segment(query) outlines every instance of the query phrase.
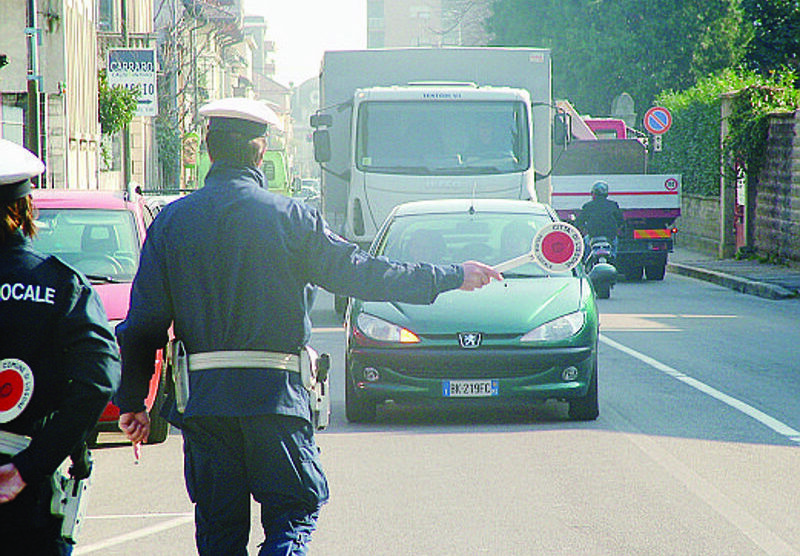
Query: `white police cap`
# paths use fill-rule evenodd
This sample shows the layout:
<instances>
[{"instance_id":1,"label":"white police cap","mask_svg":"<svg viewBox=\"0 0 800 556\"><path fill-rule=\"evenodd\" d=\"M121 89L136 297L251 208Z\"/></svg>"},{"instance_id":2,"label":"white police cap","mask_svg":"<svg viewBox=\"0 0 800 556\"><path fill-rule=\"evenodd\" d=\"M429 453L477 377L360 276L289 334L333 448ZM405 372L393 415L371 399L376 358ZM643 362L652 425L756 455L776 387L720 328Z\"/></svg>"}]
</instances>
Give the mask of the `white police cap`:
<instances>
[{"instance_id":1,"label":"white police cap","mask_svg":"<svg viewBox=\"0 0 800 556\"><path fill-rule=\"evenodd\" d=\"M0 201L6 202L15 200L26 196L30 191L30 179L43 173L46 168L40 159L27 149L11 141L0 138Z\"/></svg>"},{"instance_id":2,"label":"white police cap","mask_svg":"<svg viewBox=\"0 0 800 556\"><path fill-rule=\"evenodd\" d=\"M209 130L217 129L228 131L234 131L254 137L264 135L270 125L282 129L282 124L276 113L263 102L241 97L231 97L210 102L199 109L199 114L209 118Z\"/></svg>"}]
</instances>

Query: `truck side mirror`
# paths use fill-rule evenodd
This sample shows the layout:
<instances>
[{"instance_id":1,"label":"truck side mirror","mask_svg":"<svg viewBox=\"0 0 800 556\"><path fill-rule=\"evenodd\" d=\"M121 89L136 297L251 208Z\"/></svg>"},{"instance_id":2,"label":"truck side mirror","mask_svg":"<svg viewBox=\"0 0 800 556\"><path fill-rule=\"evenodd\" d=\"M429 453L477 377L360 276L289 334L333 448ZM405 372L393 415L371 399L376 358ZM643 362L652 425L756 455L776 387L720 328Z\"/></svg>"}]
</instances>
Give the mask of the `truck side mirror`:
<instances>
[{"instance_id":1,"label":"truck side mirror","mask_svg":"<svg viewBox=\"0 0 800 556\"><path fill-rule=\"evenodd\" d=\"M332 155L331 151L330 136L328 129L316 129L313 133L314 159L319 163L325 163L330 161Z\"/></svg>"},{"instance_id":2,"label":"truck side mirror","mask_svg":"<svg viewBox=\"0 0 800 556\"><path fill-rule=\"evenodd\" d=\"M564 149L569 142L570 138L570 118L568 114L559 112L554 116L553 131L553 140L554 144L564 147Z\"/></svg>"},{"instance_id":3,"label":"truck side mirror","mask_svg":"<svg viewBox=\"0 0 800 556\"><path fill-rule=\"evenodd\" d=\"M328 127L332 126L333 120L331 114L313 114L310 118L310 126L316 129L323 127Z\"/></svg>"}]
</instances>

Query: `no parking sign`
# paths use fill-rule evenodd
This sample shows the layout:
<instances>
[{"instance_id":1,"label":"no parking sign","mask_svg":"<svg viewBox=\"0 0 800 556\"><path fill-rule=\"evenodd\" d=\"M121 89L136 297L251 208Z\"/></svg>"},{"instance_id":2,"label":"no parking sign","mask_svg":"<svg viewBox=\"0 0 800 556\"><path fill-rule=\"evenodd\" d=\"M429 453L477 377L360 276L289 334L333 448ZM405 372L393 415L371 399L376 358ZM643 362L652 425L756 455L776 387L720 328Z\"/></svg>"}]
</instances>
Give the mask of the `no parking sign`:
<instances>
[{"instance_id":1,"label":"no parking sign","mask_svg":"<svg viewBox=\"0 0 800 556\"><path fill-rule=\"evenodd\" d=\"M670 129L672 122L672 116L668 109L656 106L649 109L644 115L643 122L645 129L649 132L656 135L662 134Z\"/></svg>"}]
</instances>

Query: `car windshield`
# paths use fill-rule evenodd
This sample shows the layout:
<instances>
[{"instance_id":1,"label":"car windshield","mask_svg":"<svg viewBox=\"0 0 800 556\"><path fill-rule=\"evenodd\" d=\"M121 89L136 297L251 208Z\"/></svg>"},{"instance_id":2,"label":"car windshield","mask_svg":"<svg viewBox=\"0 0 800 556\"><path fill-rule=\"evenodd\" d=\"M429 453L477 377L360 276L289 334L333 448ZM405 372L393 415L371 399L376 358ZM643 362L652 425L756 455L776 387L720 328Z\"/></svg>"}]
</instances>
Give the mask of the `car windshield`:
<instances>
[{"instance_id":1,"label":"car windshield","mask_svg":"<svg viewBox=\"0 0 800 556\"><path fill-rule=\"evenodd\" d=\"M546 214L483 212L465 213L429 214L398 217L390 224L377 247L377 253L394 260L446 264L475 260L494 265L512 259L530 252L533 238L538 230L553 220ZM551 275L536 263L531 262L503 274L510 276L541 277Z\"/></svg>"},{"instance_id":2,"label":"car windshield","mask_svg":"<svg viewBox=\"0 0 800 556\"><path fill-rule=\"evenodd\" d=\"M419 101L397 102L373 101L363 103L359 109L357 129L356 158L358 169L365 172L404 174L449 175L501 174L525 171L529 166L527 124L526 112L523 103L508 101Z\"/></svg>"},{"instance_id":3,"label":"car windshield","mask_svg":"<svg viewBox=\"0 0 800 556\"><path fill-rule=\"evenodd\" d=\"M139 258L139 242L133 213L125 210L75 209L52 209L40 208L36 223L38 231L34 239L34 247L45 253L56 255L82 272L94 281L131 282L135 273Z\"/></svg>"}]
</instances>

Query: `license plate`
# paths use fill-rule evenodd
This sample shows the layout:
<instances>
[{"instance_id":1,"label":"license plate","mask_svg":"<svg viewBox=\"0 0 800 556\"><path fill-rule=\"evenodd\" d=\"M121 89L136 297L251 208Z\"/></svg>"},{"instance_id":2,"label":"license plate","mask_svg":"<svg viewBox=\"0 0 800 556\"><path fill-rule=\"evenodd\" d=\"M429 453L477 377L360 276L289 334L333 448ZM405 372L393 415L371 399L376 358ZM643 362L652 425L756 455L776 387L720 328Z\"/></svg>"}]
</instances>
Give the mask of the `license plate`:
<instances>
[{"instance_id":1,"label":"license plate","mask_svg":"<svg viewBox=\"0 0 800 556\"><path fill-rule=\"evenodd\" d=\"M488 379L486 380L446 380L442 382L443 397L490 397L499 395L499 380L495 379Z\"/></svg>"}]
</instances>

